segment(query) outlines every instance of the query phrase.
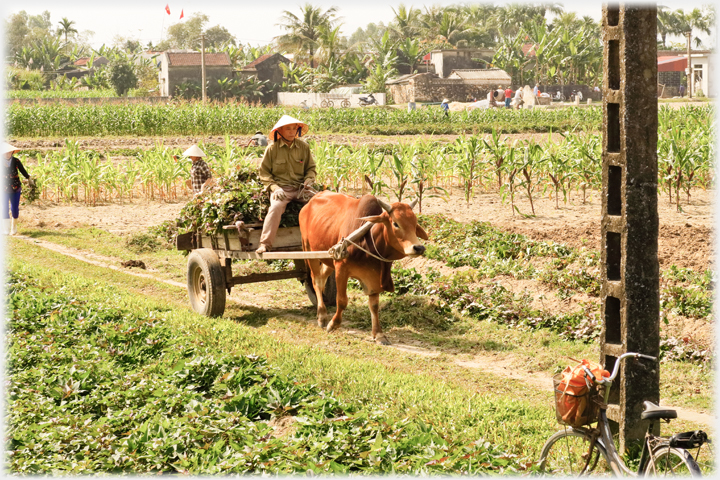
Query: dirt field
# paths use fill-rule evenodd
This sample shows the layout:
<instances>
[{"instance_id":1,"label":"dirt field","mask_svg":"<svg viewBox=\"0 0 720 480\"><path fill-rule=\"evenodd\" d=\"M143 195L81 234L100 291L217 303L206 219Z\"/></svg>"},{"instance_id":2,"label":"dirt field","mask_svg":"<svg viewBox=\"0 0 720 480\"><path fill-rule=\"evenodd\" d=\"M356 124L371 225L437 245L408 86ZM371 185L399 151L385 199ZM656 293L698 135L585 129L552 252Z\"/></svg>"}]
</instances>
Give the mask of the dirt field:
<instances>
[{"instance_id":1,"label":"dirt field","mask_svg":"<svg viewBox=\"0 0 720 480\"><path fill-rule=\"evenodd\" d=\"M596 250L600 248L600 225L601 203L597 192L591 193L583 205L581 195L574 193L567 204L560 203L560 209L555 209L555 200L547 197L534 199L537 217L526 218L517 214L513 215L509 204L503 204L497 193L477 194L467 206L460 192L453 192L448 201L437 198L424 199L423 213L443 213L459 221L466 222L474 220L487 221L505 230L516 232L538 240L550 240L576 247L584 246ZM21 207L21 224L49 227L89 225L103 228L114 233L131 233L175 218L185 202L172 203L139 201L132 203L99 205L92 208L81 204L61 204L39 203ZM713 251L713 192L699 190L693 192L691 204L682 206L684 212L677 212L676 207L668 204L666 197L660 198L658 206L660 218L659 255L661 268L671 265L703 270L711 267ZM522 213L530 213L530 204L522 195L516 203Z\"/></svg>"}]
</instances>

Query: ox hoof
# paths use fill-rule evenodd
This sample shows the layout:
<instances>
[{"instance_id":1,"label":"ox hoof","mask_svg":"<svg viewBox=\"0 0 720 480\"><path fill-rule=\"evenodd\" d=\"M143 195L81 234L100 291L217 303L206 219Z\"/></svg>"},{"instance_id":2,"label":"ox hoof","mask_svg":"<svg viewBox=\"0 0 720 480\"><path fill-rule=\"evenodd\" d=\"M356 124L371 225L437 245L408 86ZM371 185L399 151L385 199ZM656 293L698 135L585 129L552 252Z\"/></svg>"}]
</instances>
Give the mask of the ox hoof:
<instances>
[{"instance_id":1,"label":"ox hoof","mask_svg":"<svg viewBox=\"0 0 720 480\"><path fill-rule=\"evenodd\" d=\"M329 318L327 317L319 317L318 320L318 326L323 329L326 328L327 325L329 321Z\"/></svg>"},{"instance_id":2,"label":"ox hoof","mask_svg":"<svg viewBox=\"0 0 720 480\"><path fill-rule=\"evenodd\" d=\"M340 327L340 323L332 322L330 322L327 326L326 330L329 333L339 329Z\"/></svg>"},{"instance_id":3,"label":"ox hoof","mask_svg":"<svg viewBox=\"0 0 720 480\"><path fill-rule=\"evenodd\" d=\"M375 338L375 343L382 345L391 345L391 343L384 334L381 334Z\"/></svg>"}]
</instances>

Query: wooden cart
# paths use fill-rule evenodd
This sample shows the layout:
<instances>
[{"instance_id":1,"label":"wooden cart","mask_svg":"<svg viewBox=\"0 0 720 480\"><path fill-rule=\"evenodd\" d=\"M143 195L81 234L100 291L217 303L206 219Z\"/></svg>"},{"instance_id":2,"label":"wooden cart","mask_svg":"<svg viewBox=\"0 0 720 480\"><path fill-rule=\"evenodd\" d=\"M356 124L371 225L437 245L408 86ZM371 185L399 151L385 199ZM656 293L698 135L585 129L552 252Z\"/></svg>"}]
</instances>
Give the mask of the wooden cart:
<instances>
[{"instance_id":1,"label":"wooden cart","mask_svg":"<svg viewBox=\"0 0 720 480\"><path fill-rule=\"evenodd\" d=\"M255 253L262 230L262 223L248 224L238 222L234 225L224 226L221 234L208 234L197 232L191 232L177 236L176 245L178 250L190 251L187 267L187 287L191 305L196 312L211 317L224 315L226 295L230 293L233 286L241 284L296 278L304 284L306 292L313 305L318 306L309 271L306 267L305 259L327 259L332 258L328 252L302 252L301 236L299 227L279 228L273 247L274 251L259 254ZM295 269L276 272L233 276L231 265L233 259L251 259L264 260L287 259L294 260ZM323 296L326 305L333 307L336 303L336 289L334 276L330 275L327 281Z\"/></svg>"}]
</instances>

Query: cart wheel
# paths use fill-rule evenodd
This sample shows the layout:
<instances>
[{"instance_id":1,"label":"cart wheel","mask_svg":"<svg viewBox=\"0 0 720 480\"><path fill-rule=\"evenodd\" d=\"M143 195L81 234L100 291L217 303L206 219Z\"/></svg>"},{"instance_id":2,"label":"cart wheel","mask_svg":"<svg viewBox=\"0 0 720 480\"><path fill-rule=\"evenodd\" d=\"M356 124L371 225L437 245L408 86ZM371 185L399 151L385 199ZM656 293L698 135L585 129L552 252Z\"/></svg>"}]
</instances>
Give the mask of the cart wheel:
<instances>
[{"instance_id":1,"label":"cart wheel","mask_svg":"<svg viewBox=\"0 0 720 480\"><path fill-rule=\"evenodd\" d=\"M326 306L336 306L336 301L337 289L334 275L330 275L326 281L325 288L323 294L323 299ZM310 272L308 271L304 284L308 297L313 306L317 307L317 298L314 289Z\"/></svg>"},{"instance_id":2,"label":"cart wheel","mask_svg":"<svg viewBox=\"0 0 720 480\"><path fill-rule=\"evenodd\" d=\"M347 99L343 99L341 103L341 106L344 108L350 107L350 101Z\"/></svg>"},{"instance_id":3,"label":"cart wheel","mask_svg":"<svg viewBox=\"0 0 720 480\"><path fill-rule=\"evenodd\" d=\"M226 294L225 275L218 257L211 248L194 249L188 257L187 285L191 306L196 312L209 317L223 316L226 302Z\"/></svg>"},{"instance_id":4,"label":"cart wheel","mask_svg":"<svg viewBox=\"0 0 720 480\"><path fill-rule=\"evenodd\" d=\"M324 99L323 99L320 104L322 108L327 108L328 106L328 101Z\"/></svg>"}]
</instances>

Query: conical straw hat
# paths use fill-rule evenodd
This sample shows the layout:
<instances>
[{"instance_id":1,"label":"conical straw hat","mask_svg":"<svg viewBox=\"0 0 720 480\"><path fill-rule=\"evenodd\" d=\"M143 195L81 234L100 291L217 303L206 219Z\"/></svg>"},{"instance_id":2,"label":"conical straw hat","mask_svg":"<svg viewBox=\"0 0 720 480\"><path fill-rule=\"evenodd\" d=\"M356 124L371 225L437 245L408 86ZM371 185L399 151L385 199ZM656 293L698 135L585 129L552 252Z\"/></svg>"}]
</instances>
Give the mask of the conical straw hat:
<instances>
[{"instance_id":1,"label":"conical straw hat","mask_svg":"<svg viewBox=\"0 0 720 480\"><path fill-rule=\"evenodd\" d=\"M184 153L183 151L183 156L188 157L206 157L206 154L196 145L192 145L192 146L188 148Z\"/></svg>"},{"instance_id":2,"label":"conical straw hat","mask_svg":"<svg viewBox=\"0 0 720 480\"><path fill-rule=\"evenodd\" d=\"M22 150L6 142L3 142L2 153L5 153L19 151Z\"/></svg>"},{"instance_id":3,"label":"conical straw hat","mask_svg":"<svg viewBox=\"0 0 720 480\"><path fill-rule=\"evenodd\" d=\"M302 127L301 135L306 135L310 127L305 123L294 118L288 115L283 115L278 121L272 129L270 133L272 137L272 135L277 129L289 124L298 124Z\"/></svg>"}]
</instances>

